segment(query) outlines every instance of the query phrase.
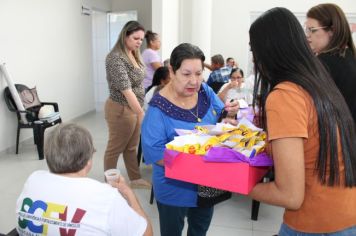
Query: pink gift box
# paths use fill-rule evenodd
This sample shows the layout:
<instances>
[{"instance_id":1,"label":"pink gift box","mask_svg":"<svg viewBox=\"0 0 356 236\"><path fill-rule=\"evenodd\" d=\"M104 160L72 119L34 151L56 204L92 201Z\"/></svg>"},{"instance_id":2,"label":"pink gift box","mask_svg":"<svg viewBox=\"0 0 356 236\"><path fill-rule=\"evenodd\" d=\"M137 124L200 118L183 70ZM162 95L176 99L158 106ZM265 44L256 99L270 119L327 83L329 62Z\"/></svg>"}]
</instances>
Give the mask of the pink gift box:
<instances>
[{"instance_id":1,"label":"pink gift box","mask_svg":"<svg viewBox=\"0 0 356 236\"><path fill-rule=\"evenodd\" d=\"M165 175L166 177L196 184L207 186L238 193L244 194L248 194L251 190L263 177L268 171L270 167L258 167L252 166L248 163L228 163L206 162L203 160L202 156L183 153L175 153L170 151L166 151L164 156L165 166Z\"/></svg>"}]
</instances>

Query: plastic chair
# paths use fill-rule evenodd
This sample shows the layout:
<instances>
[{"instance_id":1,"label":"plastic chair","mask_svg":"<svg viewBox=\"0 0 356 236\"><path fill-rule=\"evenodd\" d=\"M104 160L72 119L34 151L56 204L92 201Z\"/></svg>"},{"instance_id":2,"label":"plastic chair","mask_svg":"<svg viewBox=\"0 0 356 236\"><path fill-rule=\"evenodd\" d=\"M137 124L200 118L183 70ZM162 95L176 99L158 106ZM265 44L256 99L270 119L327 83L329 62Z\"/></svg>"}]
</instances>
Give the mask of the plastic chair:
<instances>
[{"instance_id":1,"label":"plastic chair","mask_svg":"<svg viewBox=\"0 0 356 236\"><path fill-rule=\"evenodd\" d=\"M15 102L8 87L6 87L4 91L4 98L8 108L11 112L15 112L17 116L17 120L18 126L17 125L16 146L16 154L18 154L18 150L20 131L23 128L29 128L33 129L34 138L34 142L37 147L39 158L40 160L44 159L43 147L44 139L44 133L46 128L50 127L62 122L60 117L52 122L44 121L39 119L38 114L41 108L45 105L52 105L55 112L59 112L58 105L57 103L49 102L41 102L41 105L29 108L24 111L21 111L17 109ZM22 84L15 84L16 89L20 92L26 89L30 89L28 87ZM25 113L28 123L24 124L21 119L21 113Z\"/></svg>"},{"instance_id":2,"label":"plastic chair","mask_svg":"<svg viewBox=\"0 0 356 236\"><path fill-rule=\"evenodd\" d=\"M14 229L12 229L9 233L5 234L1 234L0 232L0 236L18 236L19 235L15 227Z\"/></svg>"}]
</instances>

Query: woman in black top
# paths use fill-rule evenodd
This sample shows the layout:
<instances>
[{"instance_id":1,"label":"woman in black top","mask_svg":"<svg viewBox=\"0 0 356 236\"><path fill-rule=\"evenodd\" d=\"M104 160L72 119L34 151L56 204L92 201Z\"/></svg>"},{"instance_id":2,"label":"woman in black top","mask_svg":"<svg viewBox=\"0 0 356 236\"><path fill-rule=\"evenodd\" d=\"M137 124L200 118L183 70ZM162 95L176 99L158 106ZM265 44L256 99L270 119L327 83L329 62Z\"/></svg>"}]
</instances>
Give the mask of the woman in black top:
<instances>
[{"instance_id":1,"label":"woman in black top","mask_svg":"<svg viewBox=\"0 0 356 236\"><path fill-rule=\"evenodd\" d=\"M344 97L345 100L353 116L354 122L356 122L356 50L353 42L352 35L349 24L344 13L341 8L334 4L320 4L313 7L307 12L307 19L305 25L305 33L312 49L330 73L335 83Z\"/></svg>"}]
</instances>

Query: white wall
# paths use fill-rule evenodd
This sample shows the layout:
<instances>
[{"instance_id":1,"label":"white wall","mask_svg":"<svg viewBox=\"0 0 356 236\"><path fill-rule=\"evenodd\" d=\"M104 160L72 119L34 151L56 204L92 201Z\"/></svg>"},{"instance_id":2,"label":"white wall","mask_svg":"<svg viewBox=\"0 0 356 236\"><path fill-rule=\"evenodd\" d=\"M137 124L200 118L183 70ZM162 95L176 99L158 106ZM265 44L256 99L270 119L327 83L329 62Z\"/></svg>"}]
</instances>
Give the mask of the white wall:
<instances>
[{"instance_id":1,"label":"white wall","mask_svg":"<svg viewBox=\"0 0 356 236\"><path fill-rule=\"evenodd\" d=\"M248 32L250 24L250 16L252 12L262 12L276 6L286 7L295 12L304 13L312 6L325 1L319 0L311 0L302 2L295 0L271 0L267 1L253 0L248 1L236 0L212 0L212 13L199 12L199 7L192 9L192 0L61 0L0 0L0 63L5 62L9 73L16 83L24 83L31 87L37 86L41 101L58 101L63 119L67 121L94 109L94 100L92 72L92 64L91 17L81 15L81 5L105 11L117 11L138 10L138 20L148 29L152 29L162 35L162 59L168 58L172 50L176 45L182 42L192 42L194 29L192 22L194 17L206 18L206 22L211 21L211 33L210 37L211 49L206 55L213 55L220 52L224 57L232 56L238 61L241 67L246 70L248 62ZM0 152L10 147L14 146L16 126L14 115L8 111L2 98L0 100ZM328 0L337 4L347 13L356 13L356 0ZM0 74L0 92L8 85ZM32 132L23 132L22 140L31 136Z\"/></svg>"},{"instance_id":2,"label":"white wall","mask_svg":"<svg viewBox=\"0 0 356 236\"><path fill-rule=\"evenodd\" d=\"M5 62L9 73L15 83L22 83L32 87L36 86L41 101L54 101L59 103L60 113L65 122L94 109L94 101L92 71L92 61L91 20L90 16L81 15L81 8L82 4L88 7L94 6L99 9L110 10L111 0L34 0L30 1L22 0L0 0L0 63ZM3 99L0 99L0 151L4 150L15 145L16 121L15 115L8 111ZM7 85L1 73L0 78L0 85L1 97L3 90ZM33 135L31 131L21 133L21 141Z\"/></svg>"},{"instance_id":3,"label":"white wall","mask_svg":"<svg viewBox=\"0 0 356 236\"><path fill-rule=\"evenodd\" d=\"M127 11L135 10L138 14L138 22L139 22L143 25L146 30L150 30L152 27L152 0L112 0L112 12Z\"/></svg>"},{"instance_id":4,"label":"white wall","mask_svg":"<svg viewBox=\"0 0 356 236\"><path fill-rule=\"evenodd\" d=\"M270 0L266 1L254 0L212 0L211 13L209 8L210 2L186 0L167 1L161 0L152 0L152 28L162 33L162 52L163 58L168 57L171 51L178 43L185 42L194 43L203 49L206 56L206 62L210 63L210 55L222 54L226 60L227 57L234 57L247 74L249 49L248 43L249 39L248 33L251 22L251 13L260 13L274 7L285 7L296 13L305 14L311 7L320 3L325 3L325 0L311 0L302 2L298 0ZM329 0L329 2L338 4L346 13L356 14L356 0ZM210 32L206 30L201 30L207 25L211 28ZM206 51L206 44L210 42L210 51ZM197 42L196 37L197 31L201 36ZM196 7L196 2L201 2L201 7ZM198 21L200 25L193 24ZM178 24L175 22L178 16Z\"/></svg>"},{"instance_id":5,"label":"white wall","mask_svg":"<svg viewBox=\"0 0 356 236\"><path fill-rule=\"evenodd\" d=\"M161 37L162 46L160 50L162 61L170 57L170 55L174 47L176 47L179 43L179 28L180 24L179 11L180 6L179 5L179 0L168 0L170 1L162 0L152 0L152 30L160 35Z\"/></svg>"},{"instance_id":6,"label":"white wall","mask_svg":"<svg viewBox=\"0 0 356 236\"><path fill-rule=\"evenodd\" d=\"M300 1L294 0L287 1L283 0L272 0L266 1L252 0L248 1L242 0L211 0L211 7L210 1L172 0L168 1L160 0L152 0L152 29L160 34L162 38L162 43L161 54L163 59L168 58L173 48L180 43L185 42L193 43L202 48L206 56L206 62L210 63L210 56L217 54L222 54L226 60L227 57L234 57L248 76L249 48L248 44L249 40L248 32L251 22L251 16L261 13L271 8L279 6L287 8L299 15L303 15L313 6L325 2L322 0L310 0L301 4ZM355 0L330 0L329 2L337 3L347 13L352 14L356 14L356 4ZM201 6L196 6L198 2ZM206 45L210 43L210 48ZM208 26L210 30L205 29Z\"/></svg>"},{"instance_id":7,"label":"white wall","mask_svg":"<svg viewBox=\"0 0 356 236\"><path fill-rule=\"evenodd\" d=\"M248 47L249 39L248 33L251 22L250 21L250 16L251 12L263 12L274 7L285 7L293 12L300 13L306 13L311 7L320 3L326 3L322 0L312 0L306 1L292 0L288 1L282 0L270 0L266 1L254 0L245 1L239 0L213 0L212 31L213 32L211 42L211 55L221 53L226 58L232 56L237 60L243 70L247 71L249 46ZM356 13L356 0L329 0L327 2L338 4L346 13Z\"/></svg>"}]
</instances>

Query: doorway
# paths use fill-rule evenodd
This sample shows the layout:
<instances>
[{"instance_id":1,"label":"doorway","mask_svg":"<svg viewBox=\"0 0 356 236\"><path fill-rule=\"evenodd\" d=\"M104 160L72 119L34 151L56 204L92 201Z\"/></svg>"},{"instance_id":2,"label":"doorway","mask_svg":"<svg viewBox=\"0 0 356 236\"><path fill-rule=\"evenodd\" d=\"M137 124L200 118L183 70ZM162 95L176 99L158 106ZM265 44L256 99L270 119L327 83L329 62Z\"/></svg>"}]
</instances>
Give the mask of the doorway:
<instances>
[{"instance_id":1,"label":"doorway","mask_svg":"<svg viewBox=\"0 0 356 236\"><path fill-rule=\"evenodd\" d=\"M137 20L137 11L130 11L109 13L97 11L92 12L92 38L93 46L92 44L93 52L93 71L94 87L95 107L96 111L103 111L105 102L109 96L109 92L106 78L105 61L106 56L115 44L121 31L123 27L128 21L133 20Z\"/></svg>"}]
</instances>

